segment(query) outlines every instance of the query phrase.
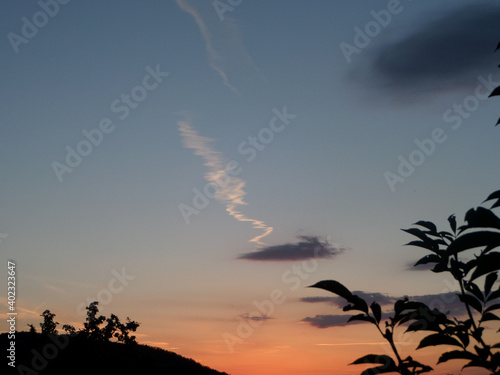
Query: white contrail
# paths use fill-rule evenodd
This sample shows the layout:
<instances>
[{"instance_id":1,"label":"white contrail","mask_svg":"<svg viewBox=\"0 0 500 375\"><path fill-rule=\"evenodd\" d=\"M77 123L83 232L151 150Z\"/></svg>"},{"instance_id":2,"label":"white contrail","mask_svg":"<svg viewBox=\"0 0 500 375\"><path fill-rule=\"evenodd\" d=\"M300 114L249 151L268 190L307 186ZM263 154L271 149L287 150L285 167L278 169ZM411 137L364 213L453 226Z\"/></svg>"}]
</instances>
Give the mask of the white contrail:
<instances>
[{"instance_id":1,"label":"white contrail","mask_svg":"<svg viewBox=\"0 0 500 375\"><path fill-rule=\"evenodd\" d=\"M205 23L201 17L198 11L189 4L187 0L176 0L178 6L193 17L196 23L199 28L205 43L205 47L207 52L209 62L209 66L219 74L222 78L225 85L237 94L239 94L238 90L233 86L231 85L227 76L220 64L218 62L221 58L214 48L212 42L212 36Z\"/></svg>"},{"instance_id":2,"label":"white contrail","mask_svg":"<svg viewBox=\"0 0 500 375\"><path fill-rule=\"evenodd\" d=\"M262 238L270 234L274 229L267 225L262 221L252 219L245 216L242 212L238 210L238 206L247 204L243 199L246 193L243 189L246 183L240 178L228 175L225 161L221 153L213 149L209 144L213 139L202 136L192 127L189 121L180 121L178 124L180 133L183 139L183 143L185 147L195 150L195 155L201 156L204 160L204 165L210 170L203 176L208 182L213 183L219 187L215 199L225 204L227 212L233 217L239 221L252 223L253 228L258 229L262 229L263 233L253 238L249 241L261 246L266 244L260 242Z\"/></svg>"}]
</instances>

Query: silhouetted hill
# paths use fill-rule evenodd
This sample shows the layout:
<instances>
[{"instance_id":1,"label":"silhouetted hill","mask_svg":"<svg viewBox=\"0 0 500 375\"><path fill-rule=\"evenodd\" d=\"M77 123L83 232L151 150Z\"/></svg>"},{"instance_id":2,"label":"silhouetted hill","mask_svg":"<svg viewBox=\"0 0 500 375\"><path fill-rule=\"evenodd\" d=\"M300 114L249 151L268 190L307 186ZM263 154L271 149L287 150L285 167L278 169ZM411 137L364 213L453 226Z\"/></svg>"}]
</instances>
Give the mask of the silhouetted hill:
<instances>
[{"instance_id":1,"label":"silhouetted hill","mask_svg":"<svg viewBox=\"0 0 500 375\"><path fill-rule=\"evenodd\" d=\"M15 338L16 358L15 369L4 364L10 360L4 356L2 367L10 369L9 373L28 375L55 375L64 374L107 375L111 374L130 375L153 375L229 375L226 373L217 371L169 351L144 345L128 345L111 342L95 342L78 336L58 335L43 338L41 334L34 335L27 332L17 332ZM10 346L7 334L0 334L0 343L4 354Z\"/></svg>"}]
</instances>

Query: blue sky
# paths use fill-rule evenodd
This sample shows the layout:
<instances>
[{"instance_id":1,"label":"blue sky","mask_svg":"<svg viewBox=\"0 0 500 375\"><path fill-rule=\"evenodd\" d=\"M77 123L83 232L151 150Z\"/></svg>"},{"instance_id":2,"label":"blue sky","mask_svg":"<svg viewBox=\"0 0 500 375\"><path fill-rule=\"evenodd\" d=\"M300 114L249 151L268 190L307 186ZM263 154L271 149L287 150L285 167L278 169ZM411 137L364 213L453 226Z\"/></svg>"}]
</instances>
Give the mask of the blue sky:
<instances>
[{"instance_id":1,"label":"blue sky","mask_svg":"<svg viewBox=\"0 0 500 375\"><path fill-rule=\"evenodd\" d=\"M18 263L18 306L26 310L20 324L32 323L46 307L54 311L62 321L82 321L75 307L100 291L124 267L134 278L104 309L140 320L144 341L157 344L234 374L246 373L232 362L221 368L226 350L221 333L235 330L237 316L252 311L253 301L265 299L277 287L285 292L287 300L267 323L269 331L292 332L301 319L328 311L299 300L316 294L304 287L324 278L337 278L353 289L399 296L441 293L445 285L440 276L407 271L407 265L421 256L418 250L402 247L411 238L400 230L423 218L443 225L450 213L460 217L498 187L498 103L485 97L484 79L499 83L498 57L492 53L499 37L494 28L500 10L494 1L298 1L234 1L221 18L210 1L72 1L58 6L57 12L24 43L12 42L12 32L22 38L24 21L45 23L40 3L8 0L0 4L2 129L0 177L2 181L0 232L7 235L0 244L2 260L13 259ZM293 265L285 254L288 248L301 252L299 236L311 236L329 242L335 250L293 291L281 278ZM211 181L207 175L232 159L240 168L229 185L186 223L178 206L193 205L194 188L200 191ZM96 130L105 119L111 120L100 142L69 172L57 176L53 162L66 164L67 148L88 150L89 141L82 132ZM238 257L281 245L285 255L278 261L254 261ZM270 343L257 333L240 345L251 359L258 347L281 348L277 339ZM419 166L389 186L387 172L394 178L402 159L411 159ZM250 221L240 221L225 210L235 202L233 192L247 204L234 206ZM243 151L259 133L264 137L251 162ZM278 112L291 115L280 132L271 129L270 122ZM416 145L437 131L440 135L426 156ZM309 335L312 344L325 332L302 323L301 337ZM251 226L257 221L272 229L258 244L250 241L264 232ZM373 34L362 48L356 45L356 29ZM341 43L357 48L347 59ZM324 362L315 374L327 373L328 367ZM283 359L294 351L280 348ZM386 17L387 26L381 26L376 17ZM127 113L115 109L126 104ZM295 373L306 373L302 364Z\"/></svg>"}]
</instances>

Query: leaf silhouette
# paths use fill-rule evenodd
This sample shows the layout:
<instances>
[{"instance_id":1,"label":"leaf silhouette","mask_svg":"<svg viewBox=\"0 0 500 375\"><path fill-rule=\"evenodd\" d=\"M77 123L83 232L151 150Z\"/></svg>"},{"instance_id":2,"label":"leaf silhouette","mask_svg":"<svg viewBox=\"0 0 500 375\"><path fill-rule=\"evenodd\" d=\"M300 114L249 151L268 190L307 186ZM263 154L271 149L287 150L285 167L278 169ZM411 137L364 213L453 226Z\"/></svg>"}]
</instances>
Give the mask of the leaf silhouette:
<instances>
[{"instance_id":1,"label":"leaf silhouette","mask_svg":"<svg viewBox=\"0 0 500 375\"><path fill-rule=\"evenodd\" d=\"M462 345L459 341L452 337L437 333L438 334L433 334L426 337L421 340L417 348L418 349L419 349L430 346L445 345L452 345L462 347Z\"/></svg>"},{"instance_id":2,"label":"leaf silhouette","mask_svg":"<svg viewBox=\"0 0 500 375\"><path fill-rule=\"evenodd\" d=\"M430 254L430 255L425 256L419 260L415 264L414 266L431 263L439 263L442 259L438 255L434 254Z\"/></svg>"},{"instance_id":3,"label":"leaf silhouette","mask_svg":"<svg viewBox=\"0 0 500 375\"><path fill-rule=\"evenodd\" d=\"M369 354L359 358L358 359L351 363L351 365L356 364L365 364L369 363L374 364L382 364L386 366L392 366L395 368L397 368L396 364L392 358L386 355L379 355Z\"/></svg>"},{"instance_id":4,"label":"leaf silhouette","mask_svg":"<svg viewBox=\"0 0 500 375\"><path fill-rule=\"evenodd\" d=\"M471 277L471 281L481 276L491 272L496 271L500 269L500 252L492 252L485 254L481 255L478 259L478 263Z\"/></svg>"},{"instance_id":5,"label":"leaf silhouette","mask_svg":"<svg viewBox=\"0 0 500 375\"><path fill-rule=\"evenodd\" d=\"M413 224L414 225L418 225L426 228L433 234L437 234L437 228L435 224L429 221L419 221Z\"/></svg>"},{"instance_id":6,"label":"leaf silhouette","mask_svg":"<svg viewBox=\"0 0 500 375\"><path fill-rule=\"evenodd\" d=\"M483 311L482 310L482 305L480 301L474 296L470 294L458 294L460 301L472 307L479 312Z\"/></svg>"},{"instance_id":7,"label":"leaf silhouette","mask_svg":"<svg viewBox=\"0 0 500 375\"><path fill-rule=\"evenodd\" d=\"M479 357L476 355L467 351L455 350L454 351L446 352L441 355L437 363L442 363L452 359L460 359L475 360L479 360Z\"/></svg>"},{"instance_id":8,"label":"leaf silhouette","mask_svg":"<svg viewBox=\"0 0 500 375\"><path fill-rule=\"evenodd\" d=\"M454 214L453 214L448 217L448 221L450 225L450 226L454 233L456 233L456 226L457 226L456 222L456 218Z\"/></svg>"},{"instance_id":9,"label":"leaf silhouette","mask_svg":"<svg viewBox=\"0 0 500 375\"><path fill-rule=\"evenodd\" d=\"M497 201L493 204L492 209L500 206L500 190L499 190L490 194L488 197L483 203L488 201L496 199ZM497 126L500 122L500 118L499 117L499 123L498 121Z\"/></svg>"},{"instance_id":10,"label":"leaf silhouette","mask_svg":"<svg viewBox=\"0 0 500 375\"><path fill-rule=\"evenodd\" d=\"M492 313L488 312L487 312L483 314L481 320L480 318L480 322L489 321L496 321L500 320L500 317Z\"/></svg>"},{"instance_id":11,"label":"leaf silhouette","mask_svg":"<svg viewBox=\"0 0 500 375\"><path fill-rule=\"evenodd\" d=\"M349 301L351 300L353 296L352 294L345 286L338 282L334 280L324 280L308 287L314 288L318 288L323 289L338 295L343 298Z\"/></svg>"},{"instance_id":12,"label":"leaf silhouette","mask_svg":"<svg viewBox=\"0 0 500 375\"><path fill-rule=\"evenodd\" d=\"M417 228L411 228L407 229L402 229L403 231L411 234L417 237L423 241L425 242L430 241L430 240L426 233L421 230Z\"/></svg>"},{"instance_id":13,"label":"leaf silhouette","mask_svg":"<svg viewBox=\"0 0 500 375\"><path fill-rule=\"evenodd\" d=\"M490 97L496 96L500 95L500 86L499 86L495 88L489 96Z\"/></svg>"},{"instance_id":14,"label":"leaf silhouette","mask_svg":"<svg viewBox=\"0 0 500 375\"><path fill-rule=\"evenodd\" d=\"M403 360L404 365L406 369L412 368L415 370L411 372L403 372L404 375L409 374L420 374L425 372L429 372L433 370L432 367L423 364L415 360L410 356ZM418 371L417 368L421 368Z\"/></svg>"},{"instance_id":15,"label":"leaf silhouette","mask_svg":"<svg viewBox=\"0 0 500 375\"><path fill-rule=\"evenodd\" d=\"M435 253L437 253L439 252L439 248L434 241L412 241L404 245L409 246L415 246L424 248L431 251Z\"/></svg>"},{"instance_id":16,"label":"leaf silhouette","mask_svg":"<svg viewBox=\"0 0 500 375\"><path fill-rule=\"evenodd\" d=\"M497 298L500 298L500 286L498 289L492 292L491 293L486 300L487 301L491 301Z\"/></svg>"},{"instance_id":17,"label":"leaf silhouette","mask_svg":"<svg viewBox=\"0 0 500 375\"><path fill-rule=\"evenodd\" d=\"M465 289L473 294L476 298L482 302L484 302L484 296L480 289L476 284L472 282L469 282L465 284Z\"/></svg>"},{"instance_id":18,"label":"leaf silhouette","mask_svg":"<svg viewBox=\"0 0 500 375\"><path fill-rule=\"evenodd\" d=\"M368 306L366 302L362 299L359 297L355 295L353 295L349 302L353 303L346 306L344 306L343 311L358 310L363 312L368 315Z\"/></svg>"},{"instance_id":19,"label":"leaf silhouette","mask_svg":"<svg viewBox=\"0 0 500 375\"><path fill-rule=\"evenodd\" d=\"M492 286L497 279L498 278L498 274L495 272L487 275L486 279L485 277L484 288L484 292L487 297L490 294Z\"/></svg>"},{"instance_id":20,"label":"leaf silhouette","mask_svg":"<svg viewBox=\"0 0 500 375\"><path fill-rule=\"evenodd\" d=\"M459 237L449 245L445 252L449 255L454 255L460 252L470 249L480 247L486 247L490 249L495 247L500 246L500 233L488 231L479 231L475 232L464 234Z\"/></svg>"},{"instance_id":21,"label":"leaf silhouette","mask_svg":"<svg viewBox=\"0 0 500 375\"><path fill-rule=\"evenodd\" d=\"M382 316L381 309L380 305L376 302L373 302L370 306L374 316L377 323L380 323L381 317Z\"/></svg>"},{"instance_id":22,"label":"leaf silhouette","mask_svg":"<svg viewBox=\"0 0 500 375\"><path fill-rule=\"evenodd\" d=\"M469 228L473 228L484 227L500 229L500 218L495 215L491 210L482 207L478 207L477 209L471 209L466 213L465 217L465 221L467 221Z\"/></svg>"},{"instance_id":23,"label":"leaf silhouette","mask_svg":"<svg viewBox=\"0 0 500 375\"><path fill-rule=\"evenodd\" d=\"M491 305L484 309L483 313L491 312L491 311L500 309L500 304L495 304Z\"/></svg>"}]
</instances>

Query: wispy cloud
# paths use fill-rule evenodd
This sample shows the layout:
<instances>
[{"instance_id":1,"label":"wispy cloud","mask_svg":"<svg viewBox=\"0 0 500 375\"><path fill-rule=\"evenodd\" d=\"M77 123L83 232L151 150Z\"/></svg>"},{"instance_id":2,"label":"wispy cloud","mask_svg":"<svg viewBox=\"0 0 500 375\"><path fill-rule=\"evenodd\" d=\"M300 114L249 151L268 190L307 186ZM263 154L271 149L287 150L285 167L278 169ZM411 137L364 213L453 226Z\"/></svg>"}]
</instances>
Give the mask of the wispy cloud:
<instances>
[{"instance_id":1,"label":"wispy cloud","mask_svg":"<svg viewBox=\"0 0 500 375\"><path fill-rule=\"evenodd\" d=\"M23 308L25 307L16 306L16 311L19 311L17 316L20 320L21 318L34 317L32 316L38 317L41 315L42 311L42 306L44 306L46 302L47 301L44 301L33 309ZM8 310L9 305L8 304L7 298L3 298L0 304Z\"/></svg>"},{"instance_id":2,"label":"wispy cloud","mask_svg":"<svg viewBox=\"0 0 500 375\"><path fill-rule=\"evenodd\" d=\"M230 83L221 63L222 59L213 46L212 37L211 33L203 19L198 11L190 4L188 0L176 0L178 6L184 11L191 15L195 21L199 29L204 40L205 46L210 67L218 73L221 77L225 85L237 94L239 94L238 90Z\"/></svg>"},{"instance_id":3,"label":"wispy cloud","mask_svg":"<svg viewBox=\"0 0 500 375\"><path fill-rule=\"evenodd\" d=\"M238 316L243 320L260 321L265 321L270 319L274 319L271 317L266 316L268 315L251 315L248 313L246 313Z\"/></svg>"},{"instance_id":4,"label":"wispy cloud","mask_svg":"<svg viewBox=\"0 0 500 375\"><path fill-rule=\"evenodd\" d=\"M205 180L220 187L215 195L215 199L223 203L226 207L226 211L237 220L243 222L250 222L255 229L262 230L262 234L260 234L249 241L261 246L266 245L260 240L272 232L273 228L267 225L262 221L249 218L239 210L239 206L248 205L244 200L245 193L244 189L246 182L239 178L234 176L227 176L226 166L226 162L222 154L210 146L213 139L202 136L194 129L189 121L181 121L177 123L182 137L184 146L194 150L195 155L200 156L204 159L204 165L208 168L208 172L204 176ZM224 184L219 183L222 180L226 180Z\"/></svg>"},{"instance_id":5,"label":"wispy cloud","mask_svg":"<svg viewBox=\"0 0 500 375\"><path fill-rule=\"evenodd\" d=\"M343 252L346 249L339 247L335 247L327 241L315 236L298 236L299 241L296 243L290 243L279 245L270 246L263 248L258 251L250 252L244 254L239 257L239 259L243 259L257 261L293 261L304 260L314 258L331 258Z\"/></svg>"}]
</instances>

